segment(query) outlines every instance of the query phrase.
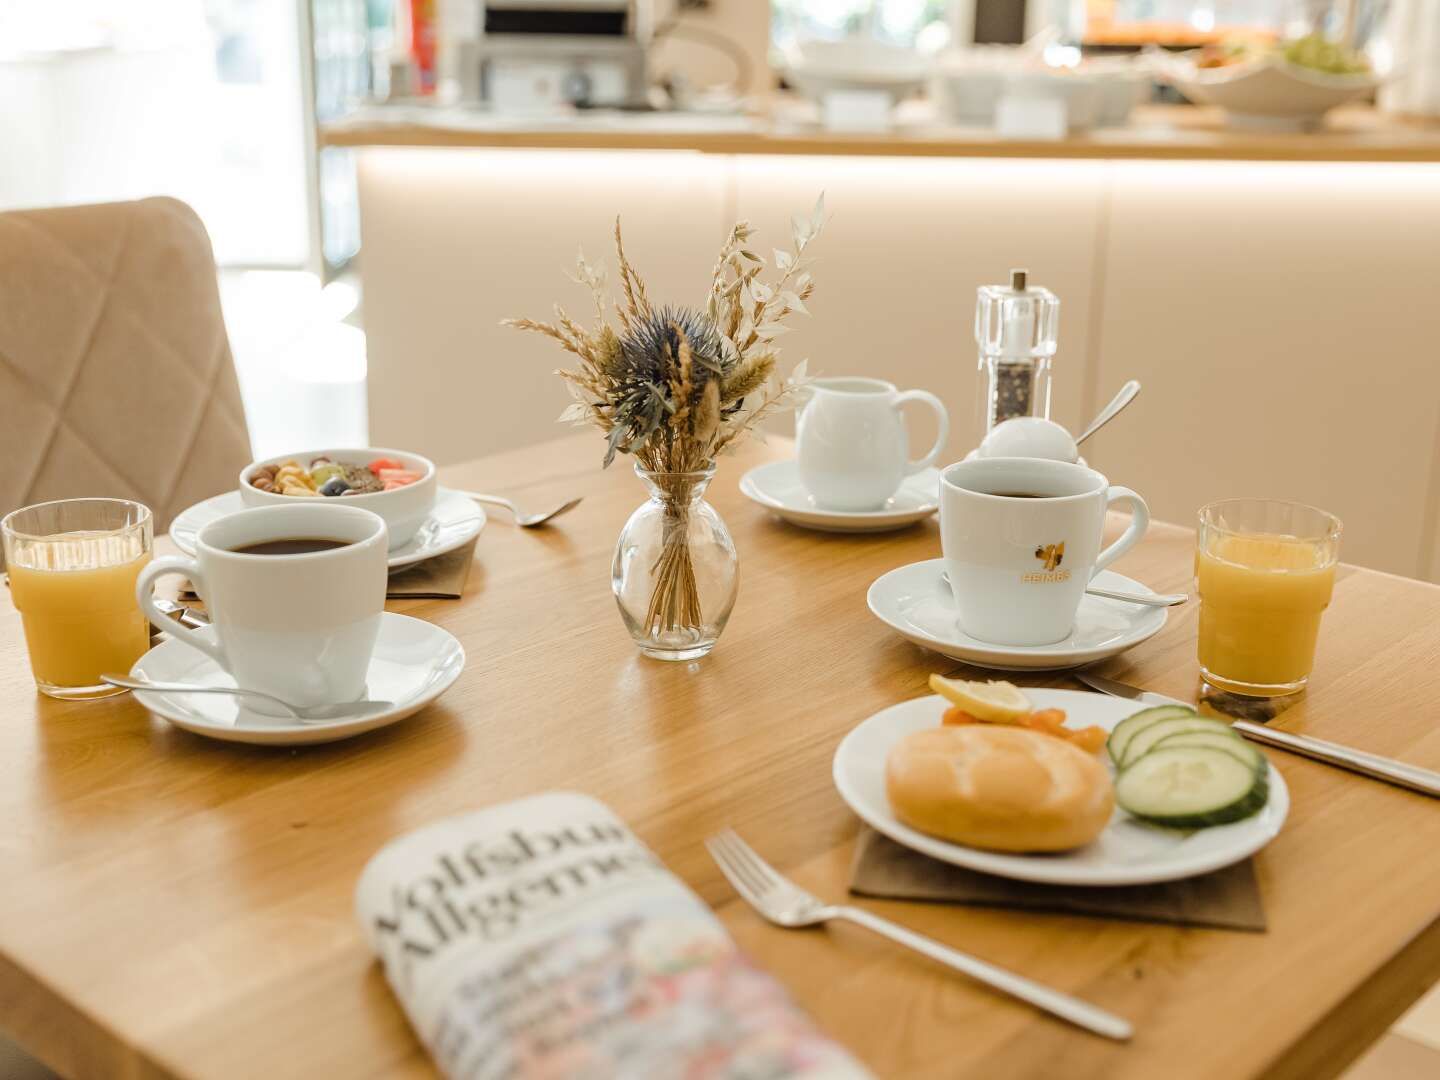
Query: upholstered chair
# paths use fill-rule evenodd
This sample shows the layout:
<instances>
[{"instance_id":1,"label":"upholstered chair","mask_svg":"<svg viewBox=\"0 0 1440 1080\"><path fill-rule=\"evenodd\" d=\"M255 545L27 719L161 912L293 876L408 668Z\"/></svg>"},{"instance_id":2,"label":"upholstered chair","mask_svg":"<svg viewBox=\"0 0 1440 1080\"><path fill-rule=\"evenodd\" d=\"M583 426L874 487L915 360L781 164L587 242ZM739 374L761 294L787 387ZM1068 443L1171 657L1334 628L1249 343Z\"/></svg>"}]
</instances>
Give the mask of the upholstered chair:
<instances>
[{"instance_id":1,"label":"upholstered chair","mask_svg":"<svg viewBox=\"0 0 1440 1080\"><path fill-rule=\"evenodd\" d=\"M79 496L123 497L151 507L158 536L181 508L234 486L237 473L250 458L247 429L222 315L211 245L201 221L187 205L166 197L141 201L0 213L0 515L30 503Z\"/></svg>"}]
</instances>

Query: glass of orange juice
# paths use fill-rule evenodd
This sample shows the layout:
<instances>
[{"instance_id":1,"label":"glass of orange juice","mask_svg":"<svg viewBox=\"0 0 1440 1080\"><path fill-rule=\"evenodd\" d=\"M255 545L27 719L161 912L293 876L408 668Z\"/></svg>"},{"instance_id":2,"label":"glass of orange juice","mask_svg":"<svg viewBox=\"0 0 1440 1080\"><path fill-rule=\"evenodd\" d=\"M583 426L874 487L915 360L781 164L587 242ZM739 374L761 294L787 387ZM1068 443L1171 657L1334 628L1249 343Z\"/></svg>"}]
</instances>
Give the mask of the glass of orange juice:
<instances>
[{"instance_id":1,"label":"glass of orange juice","mask_svg":"<svg viewBox=\"0 0 1440 1080\"><path fill-rule=\"evenodd\" d=\"M1303 504L1271 499L1230 499L1209 504L1200 510L1196 562L1196 581L1199 598L1199 660L1204 680L1223 691L1257 697L1278 697L1303 690L1312 670L1321 617L1332 596L1342 523L1331 514Z\"/></svg>"},{"instance_id":2,"label":"glass of orange juice","mask_svg":"<svg viewBox=\"0 0 1440 1080\"><path fill-rule=\"evenodd\" d=\"M93 498L48 502L14 511L0 521L0 530L13 603L21 614L33 674L40 692L57 698L79 699L109 696L123 691L100 682L101 673L127 673L149 646L149 622L140 610L135 593L137 574L152 556L153 526L151 511L139 502Z\"/></svg>"}]
</instances>

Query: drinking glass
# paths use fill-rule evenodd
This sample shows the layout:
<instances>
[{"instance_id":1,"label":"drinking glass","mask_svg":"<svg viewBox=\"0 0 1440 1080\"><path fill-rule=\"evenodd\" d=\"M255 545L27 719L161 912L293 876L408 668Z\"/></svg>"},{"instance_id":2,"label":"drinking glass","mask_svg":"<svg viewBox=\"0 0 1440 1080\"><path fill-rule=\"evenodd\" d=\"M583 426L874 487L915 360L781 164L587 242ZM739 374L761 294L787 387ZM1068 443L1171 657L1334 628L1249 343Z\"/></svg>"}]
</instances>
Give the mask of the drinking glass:
<instances>
[{"instance_id":1,"label":"drinking glass","mask_svg":"<svg viewBox=\"0 0 1440 1080\"><path fill-rule=\"evenodd\" d=\"M135 591L138 572L152 558L153 516L145 505L125 500L88 498L44 503L16 510L0 521L12 600L21 614L33 676L41 693L64 699L97 698L125 692L100 682L102 672L127 672L149 646L149 625L138 604Z\"/></svg>"},{"instance_id":2,"label":"drinking glass","mask_svg":"<svg viewBox=\"0 0 1440 1080\"><path fill-rule=\"evenodd\" d=\"M1277 697L1298 692L1306 686L1312 670L1321 617L1331 598L1342 524L1335 516L1305 504L1269 499L1230 499L1209 504L1200 510L1196 560L1196 586L1199 597L1199 661L1204 680L1223 691L1255 697Z\"/></svg>"}]
</instances>

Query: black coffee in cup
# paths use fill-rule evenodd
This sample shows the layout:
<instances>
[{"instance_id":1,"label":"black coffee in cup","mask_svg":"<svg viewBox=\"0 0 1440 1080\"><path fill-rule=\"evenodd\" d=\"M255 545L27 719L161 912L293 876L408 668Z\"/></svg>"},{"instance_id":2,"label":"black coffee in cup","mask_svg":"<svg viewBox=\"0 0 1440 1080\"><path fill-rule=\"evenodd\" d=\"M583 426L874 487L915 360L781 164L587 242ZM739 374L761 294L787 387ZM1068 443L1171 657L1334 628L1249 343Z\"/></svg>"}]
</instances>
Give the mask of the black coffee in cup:
<instances>
[{"instance_id":1,"label":"black coffee in cup","mask_svg":"<svg viewBox=\"0 0 1440 1080\"><path fill-rule=\"evenodd\" d=\"M297 555L331 550L348 546L350 541L329 538L297 537L268 540L230 549L233 553L249 555Z\"/></svg>"}]
</instances>

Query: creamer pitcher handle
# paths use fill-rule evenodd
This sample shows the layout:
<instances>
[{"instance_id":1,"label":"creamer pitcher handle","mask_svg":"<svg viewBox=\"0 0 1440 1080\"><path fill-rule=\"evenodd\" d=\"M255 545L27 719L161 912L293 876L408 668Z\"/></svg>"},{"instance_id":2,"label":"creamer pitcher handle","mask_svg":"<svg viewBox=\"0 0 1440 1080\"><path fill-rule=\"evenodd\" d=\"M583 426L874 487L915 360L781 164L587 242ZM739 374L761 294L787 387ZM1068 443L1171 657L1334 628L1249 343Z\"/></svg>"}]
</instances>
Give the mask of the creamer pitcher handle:
<instances>
[{"instance_id":1,"label":"creamer pitcher handle","mask_svg":"<svg viewBox=\"0 0 1440 1080\"><path fill-rule=\"evenodd\" d=\"M943 450L948 439L949 429L948 411L943 403L935 394L921 390L908 390L896 394L891 403L898 410L902 404L911 400L923 403L930 407L936 415L938 429L936 439L929 451L921 458L908 461L906 465L906 475L913 475L931 466Z\"/></svg>"}]
</instances>

